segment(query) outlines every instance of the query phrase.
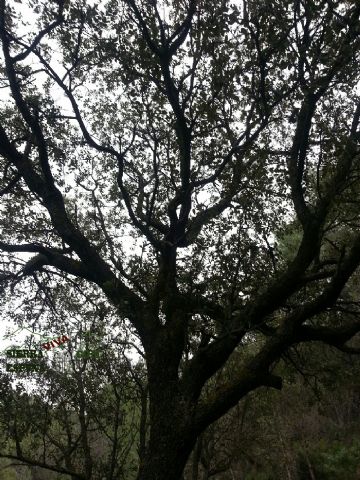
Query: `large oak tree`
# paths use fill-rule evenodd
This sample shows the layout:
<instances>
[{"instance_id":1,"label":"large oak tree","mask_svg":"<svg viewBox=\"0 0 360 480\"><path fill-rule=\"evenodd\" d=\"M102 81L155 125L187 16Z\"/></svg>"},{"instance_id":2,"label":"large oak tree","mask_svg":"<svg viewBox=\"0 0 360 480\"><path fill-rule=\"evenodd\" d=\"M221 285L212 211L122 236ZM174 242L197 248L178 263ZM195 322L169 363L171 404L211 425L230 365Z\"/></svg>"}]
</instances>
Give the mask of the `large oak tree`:
<instances>
[{"instance_id":1,"label":"large oak tree","mask_svg":"<svg viewBox=\"0 0 360 480\"><path fill-rule=\"evenodd\" d=\"M2 281L9 298L25 285L28 292L40 290L50 296L49 284L85 280L116 309L118 317L129 323L140 340L146 360L149 390L150 435L138 472L138 480L178 480L199 434L249 392L262 386L280 388L282 382L275 369L278 359L296 343L320 341L350 352L357 351L352 339L360 330L357 296L348 293L360 261L359 202L359 96L360 6L358 2L329 0L273 0L236 2L208 0L119 0L87 1L0 0L0 38L2 47L0 132ZM289 229L296 253L289 257L276 239L289 237Z\"/></svg>"}]
</instances>

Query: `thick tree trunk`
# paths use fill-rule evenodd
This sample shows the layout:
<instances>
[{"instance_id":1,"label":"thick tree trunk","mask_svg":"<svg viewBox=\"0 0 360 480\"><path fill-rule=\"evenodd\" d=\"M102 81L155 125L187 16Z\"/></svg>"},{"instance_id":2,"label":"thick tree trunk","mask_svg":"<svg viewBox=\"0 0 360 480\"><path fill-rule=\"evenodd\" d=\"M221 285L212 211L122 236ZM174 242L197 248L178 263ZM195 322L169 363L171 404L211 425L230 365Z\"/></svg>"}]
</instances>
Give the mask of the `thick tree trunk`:
<instances>
[{"instance_id":1,"label":"thick tree trunk","mask_svg":"<svg viewBox=\"0 0 360 480\"><path fill-rule=\"evenodd\" d=\"M146 451L145 456L140 466L137 480L181 480L183 471L187 461L196 442L196 434L192 432L188 425L189 414L184 407L180 399L169 398L169 395L163 395L164 391L159 391L157 403L155 406L150 406L151 417L150 432L150 436Z\"/></svg>"},{"instance_id":2,"label":"thick tree trunk","mask_svg":"<svg viewBox=\"0 0 360 480\"><path fill-rule=\"evenodd\" d=\"M138 475L137 480L181 480L183 471L187 461L195 445L197 436L191 427L191 408L179 392L175 381L172 385L163 383L159 377L158 385L153 386L149 385L150 401L150 434L144 457L141 462Z\"/></svg>"},{"instance_id":3,"label":"thick tree trunk","mask_svg":"<svg viewBox=\"0 0 360 480\"><path fill-rule=\"evenodd\" d=\"M184 468L191 451L191 447L182 445L181 442L177 442L175 437L173 436L167 438L163 438L158 447L149 451L144 462L139 469L137 480L181 480Z\"/></svg>"},{"instance_id":4,"label":"thick tree trunk","mask_svg":"<svg viewBox=\"0 0 360 480\"><path fill-rule=\"evenodd\" d=\"M171 327L161 328L146 345L147 355L149 406L150 433L145 455L140 464L137 480L181 480L185 465L194 447L199 432L195 432L192 420L195 406L182 390L178 375L179 364L184 346L184 325L186 325L186 319L176 311L171 317Z\"/></svg>"}]
</instances>

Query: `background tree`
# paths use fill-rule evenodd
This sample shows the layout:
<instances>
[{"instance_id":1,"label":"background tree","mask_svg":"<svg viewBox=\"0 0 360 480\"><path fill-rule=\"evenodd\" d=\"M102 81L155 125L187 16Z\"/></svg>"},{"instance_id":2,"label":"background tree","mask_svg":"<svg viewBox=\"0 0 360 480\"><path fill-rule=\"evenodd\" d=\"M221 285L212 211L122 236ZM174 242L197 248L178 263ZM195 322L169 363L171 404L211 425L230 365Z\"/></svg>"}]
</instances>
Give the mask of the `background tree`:
<instances>
[{"instance_id":1,"label":"background tree","mask_svg":"<svg viewBox=\"0 0 360 480\"><path fill-rule=\"evenodd\" d=\"M109 344L104 325L110 323L107 315L102 311L83 317L78 325L74 320L76 302L72 301L67 311L62 309L64 317L62 324L57 322L58 331L66 331L71 339L69 343L45 353L41 360L43 371L33 374L27 372L3 375L0 405L0 427L5 440L1 446L0 457L23 463L22 472L27 464L36 472L37 478L62 478L81 479L88 478L100 480L107 479L130 479L136 477L141 417L147 413L142 413L141 397L145 387L143 383L144 372L141 363L130 365L124 352L126 340L114 335ZM102 333L97 342L93 325ZM29 337L25 343L32 342L33 338Z\"/></svg>"},{"instance_id":2,"label":"background tree","mask_svg":"<svg viewBox=\"0 0 360 480\"><path fill-rule=\"evenodd\" d=\"M357 479L359 475L359 429L357 423L359 411L359 358L350 356L321 345L300 345L287 353L278 366L284 381L283 391L279 392L275 390L263 389L250 394L228 413L209 427L202 435L186 467L184 478L188 480L204 480L210 478L217 480L232 480L236 478L244 480L268 480L277 478L291 480L315 480L335 478Z\"/></svg>"},{"instance_id":3,"label":"background tree","mask_svg":"<svg viewBox=\"0 0 360 480\"><path fill-rule=\"evenodd\" d=\"M1 169L2 279L12 300L24 290L30 296L40 291L49 296L54 281L69 283L75 277L87 281L102 299L116 309L117 315L136 332L145 354L148 382L150 431L137 479L179 479L190 453L202 431L253 390L262 386L281 388L281 378L275 369L278 361L292 345L317 340L349 352L357 352L356 344L349 342L359 331L358 300L346 295L360 261L360 243L357 192L359 160L359 5L355 2L329 0L244 2L162 1L109 0L95 6L83 1L24 2L13 4L0 0L0 34L3 66L0 141ZM299 237L295 255L288 259L274 243L274 234L292 220L298 225ZM347 233L328 249L330 231ZM85 479L91 477L91 468L84 468ZM239 359L235 369L231 358Z\"/></svg>"}]
</instances>

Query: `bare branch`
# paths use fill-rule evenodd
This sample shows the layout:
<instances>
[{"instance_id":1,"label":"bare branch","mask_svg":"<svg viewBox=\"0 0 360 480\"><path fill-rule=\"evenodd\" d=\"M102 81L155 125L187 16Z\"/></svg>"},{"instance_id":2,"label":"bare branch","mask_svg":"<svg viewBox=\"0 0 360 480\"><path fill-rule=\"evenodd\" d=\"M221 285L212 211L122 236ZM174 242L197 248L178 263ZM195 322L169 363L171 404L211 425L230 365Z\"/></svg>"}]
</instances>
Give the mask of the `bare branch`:
<instances>
[{"instance_id":1,"label":"bare branch","mask_svg":"<svg viewBox=\"0 0 360 480\"><path fill-rule=\"evenodd\" d=\"M73 478L80 480L86 480L85 476L76 472L60 467L59 467L35 460L22 456L12 455L8 454L0 453L0 458L6 458L23 462L27 467L33 467L33 466L56 472L71 476Z\"/></svg>"}]
</instances>

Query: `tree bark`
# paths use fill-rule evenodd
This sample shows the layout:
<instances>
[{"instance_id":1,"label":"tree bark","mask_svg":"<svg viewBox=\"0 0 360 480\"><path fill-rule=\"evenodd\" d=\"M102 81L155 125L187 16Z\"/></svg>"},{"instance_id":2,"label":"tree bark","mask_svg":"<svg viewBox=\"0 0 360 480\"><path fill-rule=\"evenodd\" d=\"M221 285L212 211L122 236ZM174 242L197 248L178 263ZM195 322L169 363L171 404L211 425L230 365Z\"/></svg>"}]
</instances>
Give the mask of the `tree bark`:
<instances>
[{"instance_id":1,"label":"tree bark","mask_svg":"<svg viewBox=\"0 0 360 480\"><path fill-rule=\"evenodd\" d=\"M150 426L150 437L145 456L138 472L137 480L181 480L184 468L192 450L196 442L196 434L192 433L184 432L184 428L181 426L182 420L179 416L186 417L185 411L181 412L182 409L177 408L173 409L173 405L164 403L160 403L155 407L156 411Z\"/></svg>"},{"instance_id":2,"label":"tree bark","mask_svg":"<svg viewBox=\"0 0 360 480\"><path fill-rule=\"evenodd\" d=\"M200 432L196 432L192 424L193 406L187 399L180 390L177 369L167 354L167 345L162 342L157 345L164 348L157 358L156 365L151 364L151 354L148 363L149 387L149 407L150 429L149 439L144 457L139 468L137 480L180 480L187 461L195 445L197 437ZM159 362L160 357L163 361Z\"/></svg>"},{"instance_id":3,"label":"tree bark","mask_svg":"<svg viewBox=\"0 0 360 480\"><path fill-rule=\"evenodd\" d=\"M185 446L178 443L173 443L176 439L172 436L162 438L162 446L166 442L168 442L166 448L159 447L153 450L152 454L149 452L145 461L138 472L137 480L181 480L183 471L188 457L190 453L188 447L184 448Z\"/></svg>"},{"instance_id":4,"label":"tree bark","mask_svg":"<svg viewBox=\"0 0 360 480\"><path fill-rule=\"evenodd\" d=\"M196 443L196 445L193 452L192 469L192 480L198 480L199 476L199 466L201 457L202 445L202 435L200 435Z\"/></svg>"}]
</instances>

